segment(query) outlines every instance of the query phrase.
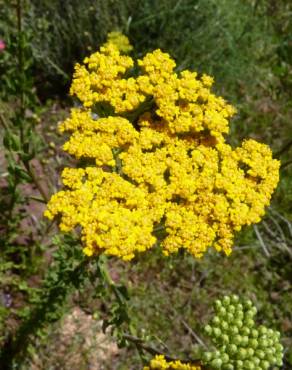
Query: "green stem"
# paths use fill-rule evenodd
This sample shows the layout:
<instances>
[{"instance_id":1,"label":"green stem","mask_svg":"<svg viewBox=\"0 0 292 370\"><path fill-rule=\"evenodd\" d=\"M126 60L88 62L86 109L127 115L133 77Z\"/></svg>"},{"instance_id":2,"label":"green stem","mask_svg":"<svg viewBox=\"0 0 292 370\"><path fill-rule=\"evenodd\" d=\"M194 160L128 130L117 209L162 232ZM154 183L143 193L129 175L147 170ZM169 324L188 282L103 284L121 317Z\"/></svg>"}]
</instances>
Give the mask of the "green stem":
<instances>
[{"instance_id":1,"label":"green stem","mask_svg":"<svg viewBox=\"0 0 292 370\"><path fill-rule=\"evenodd\" d=\"M111 277L107 267L107 257L104 255L102 255L99 259L100 262L99 265L100 270L103 276L105 281L114 294L120 305L126 306L126 301L122 299L121 295L118 290L115 283L114 282Z\"/></svg>"},{"instance_id":2,"label":"green stem","mask_svg":"<svg viewBox=\"0 0 292 370\"><path fill-rule=\"evenodd\" d=\"M35 174L34 170L30 164L29 162L23 161L22 161L25 168L28 174L29 175L36 186L44 201L46 204L49 200L49 198L43 188L38 179L36 174Z\"/></svg>"},{"instance_id":3,"label":"green stem","mask_svg":"<svg viewBox=\"0 0 292 370\"><path fill-rule=\"evenodd\" d=\"M16 8L17 24L18 49L18 66L20 85L19 87L20 97L21 113L24 114L25 107L24 106L24 96L23 81L24 77L23 58L23 43L22 22L22 0L17 0ZM21 142L23 142L23 128L21 124L21 138Z\"/></svg>"},{"instance_id":4,"label":"green stem","mask_svg":"<svg viewBox=\"0 0 292 370\"><path fill-rule=\"evenodd\" d=\"M1 111L0 114L0 122L2 126L4 129L5 130L9 131L9 127L6 121L6 119L5 119L3 114L2 113Z\"/></svg>"}]
</instances>

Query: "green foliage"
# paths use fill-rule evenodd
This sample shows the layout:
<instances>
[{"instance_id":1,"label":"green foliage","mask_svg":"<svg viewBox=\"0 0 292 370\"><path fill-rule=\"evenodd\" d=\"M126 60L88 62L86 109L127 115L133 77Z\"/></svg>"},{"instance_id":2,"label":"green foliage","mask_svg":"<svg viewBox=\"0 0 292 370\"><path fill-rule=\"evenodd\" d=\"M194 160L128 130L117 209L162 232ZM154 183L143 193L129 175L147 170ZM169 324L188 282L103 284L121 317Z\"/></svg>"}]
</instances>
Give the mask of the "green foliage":
<instances>
[{"instance_id":1,"label":"green foliage","mask_svg":"<svg viewBox=\"0 0 292 370\"><path fill-rule=\"evenodd\" d=\"M90 52L98 49L105 40L107 33L113 30L120 30L128 34L139 56L150 50L160 48L170 53L177 60L179 69L192 68L196 70L214 75L219 83L224 81L226 92L232 97L244 78L246 85L253 85L263 77L257 66L260 60L274 58L274 49L279 46L278 41L273 32L273 26L266 14L268 10L268 3L264 1L223 0L219 1L209 0L167 0L159 1L147 0L142 2L137 0L116 1L112 0L82 1L73 0L64 2L60 0L42 1L31 0L24 2L25 30L30 36L30 52L33 58L33 65L38 77L37 84L41 84L42 90L49 80L53 88L60 87L69 82L74 63L78 62ZM6 6L6 15L11 13ZM8 24L8 30L12 26Z\"/></svg>"},{"instance_id":2,"label":"green foliage","mask_svg":"<svg viewBox=\"0 0 292 370\"><path fill-rule=\"evenodd\" d=\"M79 60L90 52L98 49L101 43L105 41L107 33L115 29L119 29L122 25L126 24L129 10L129 3L111 0L107 1L100 0L96 1L86 0L82 1L74 0L70 1L52 0L39 1L35 0L31 0L27 2L26 14L26 24L33 35L31 42L31 48L34 60L34 67L38 75L37 85L45 83L47 90L53 87L53 92L57 92L56 87L60 88L65 87L71 78L73 66ZM50 86L47 81L51 82Z\"/></svg>"},{"instance_id":3,"label":"green foliage","mask_svg":"<svg viewBox=\"0 0 292 370\"><path fill-rule=\"evenodd\" d=\"M0 130L2 139L1 145L0 158L2 166L1 171L1 188L0 205L1 209L0 220L0 242L1 246L0 257L1 261L0 278L0 293L4 303L0 311L0 321L17 319L25 313L22 302L27 302L34 293L34 287L28 281L35 273L42 274L43 262L43 248L40 242L43 237L42 233L47 231L41 222L33 231L29 226L29 205L33 191L33 186L37 187L43 199L37 199L43 202L46 198L46 194L41 185L32 163L44 148L44 140L35 129L39 119L35 112L39 113L41 109L37 104L37 100L34 89L34 81L32 75L32 60L30 52L30 34L23 29L23 18L21 2L17 1L11 13L7 12L7 8L0 7L1 16L7 14L6 18L1 18L0 29L4 30L3 34L7 47L0 55ZM9 330L1 329L1 342L7 339L5 335L9 336ZM10 308L15 304L15 300L21 302L16 309ZM10 26L5 28L3 24Z\"/></svg>"},{"instance_id":4,"label":"green foliage","mask_svg":"<svg viewBox=\"0 0 292 370\"><path fill-rule=\"evenodd\" d=\"M129 35L133 37L133 43L141 52L155 48L161 48L171 54L178 61L179 69L189 68L214 75L217 82L224 84L225 91L230 97L234 96L234 88L238 89L240 82L244 77L246 86L254 81L254 74L257 69L257 64L259 60L272 54L273 42L270 24L263 17L265 10L265 5L261 8L257 7L259 2L235 0L223 0L219 1L207 0L185 1L166 0L157 2L149 1L136 3L132 15L132 21L129 28Z\"/></svg>"},{"instance_id":5,"label":"green foliage","mask_svg":"<svg viewBox=\"0 0 292 370\"><path fill-rule=\"evenodd\" d=\"M7 369L14 368L17 364L21 364L21 360L27 353L29 343L36 334L50 323L59 319L62 315L68 293L77 290L81 288L84 281L88 276L87 271L88 260L85 259L79 248L76 248L76 239L68 237L63 240L59 238L55 238L55 243L58 248L54 256L54 261L47 273L42 286L40 289L35 289L31 297L31 306L22 312L22 323L16 333L12 336L7 337L2 349L0 359L1 363L5 363Z\"/></svg>"},{"instance_id":6,"label":"green foliage","mask_svg":"<svg viewBox=\"0 0 292 370\"><path fill-rule=\"evenodd\" d=\"M7 192L11 198L7 203L5 198L0 200L4 202L2 215L4 224L7 231L4 243L11 241L10 236L14 229L18 226L21 216L13 213L17 205L24 204L25 200L19 189L20 185L27 184L35 182L40 191L42 196L46 198L45 194L40 187L31 165L31 162L42 149L44 144L42 139L38 134L35 129L38 118L34 111L41 111L37 104L37 99L33 88L34 84L31 67L32 67L32 60L30 52L30 35L27 31L23 29L23 10L20 0L16 3L13 15L8 12L6 20L8 27L6 28L2 20L0 27L7 31L5 34L6 38L7 48L0 56L0 96L4 99L0 106L0 122L3 133L3 143L8 175L7 180ZM0 6L1 11L4 15L7 10L3 10Z\"/></svg>"},{"instance_id":7,"label":"green foliage","mask_svg":"<svg viewBox=\"0 0 292 370\"><path fill-rule=\"evenodd\" d=\"M126 328L121 326L126 323L129 324L130 320L127 308L127 301L129 298L126 287L120 284L116 285L111 279L106 266L106 261L103 257L90 260L84 255L79 245L81 241L72 236L68 235L63 238L59 237L54 237L53 244L56 249L53 262L50 266L39 289L33 289L30 299L30 304L26 309L22 311L22 322L16 333L5 338L4 344L0 353L0 363L6 363L6 369L19 368L27 356L30 346L36 335L46 337L46 332L50 324L60 319L67 307L69 297L77 293L82 294L86 286L93 285L92 299L98 297L104 301L107 309L106 317L103 322L103 330L110 326L113 334L116 338L119 344L124 346L126 344L124 335Z\"/></svg>"}]
</instances>

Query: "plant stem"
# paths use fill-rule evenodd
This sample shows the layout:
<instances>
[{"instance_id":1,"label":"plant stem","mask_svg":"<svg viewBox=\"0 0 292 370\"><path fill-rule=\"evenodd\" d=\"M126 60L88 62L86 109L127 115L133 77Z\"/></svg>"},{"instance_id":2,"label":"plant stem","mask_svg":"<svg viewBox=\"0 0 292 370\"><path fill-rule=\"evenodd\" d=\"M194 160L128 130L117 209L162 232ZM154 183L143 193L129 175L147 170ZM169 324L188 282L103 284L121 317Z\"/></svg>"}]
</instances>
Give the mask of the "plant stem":
<instances>
[{"instance_id":1,"label":"plant stem","mask_svg":"<svg viewBox=\"0 0 292 370\"><path fill-rule=\"evenodd\" d=\"M157 355L163 355L167 361L177 361L178 359L163 353L159 350L152 346L146 344L143 339L134 336L129 334L124 334L124 339L135 344L137 348L138 347L142 349L141 350L145 351L154 356ZM202 366L200 361L199 359L195 359L190 362L193 364ZM183 363L184 361L179 360Z\"/></svg>"},{"instance_id":2,"label":"plant stem","mask_svg":"<svg viewBox=\"0 0 292 370\"><path fill-rule=\"evenodd\" d=\"M42 186L38 180L37 175L36 175L34 170L30 164L29 162L23 161L22 161L24 166L25 166L27 172L33 181L37 188L43 198L46 204L49 200L49 198L44 190Z\"/></svg>"}]
</instances>

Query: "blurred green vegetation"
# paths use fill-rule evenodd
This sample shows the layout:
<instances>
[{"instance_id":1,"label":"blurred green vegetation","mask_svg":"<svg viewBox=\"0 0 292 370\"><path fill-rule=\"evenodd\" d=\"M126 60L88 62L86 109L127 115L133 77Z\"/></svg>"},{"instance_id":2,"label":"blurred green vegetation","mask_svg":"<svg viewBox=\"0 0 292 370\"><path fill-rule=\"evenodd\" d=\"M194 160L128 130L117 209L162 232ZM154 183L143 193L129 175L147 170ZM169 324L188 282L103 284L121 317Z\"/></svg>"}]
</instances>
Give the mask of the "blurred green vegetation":
<instances>
[{"instance_id":1,"label":"blurred green vegetation","mask_svg":"<svg viewBox=\"0 0 292 370\"><path fill-rule=\"evenodd\" d=\"M260 321L283 332L283 342L286 348L284 369L291 369L292 363L292 162L292 3L285 0L143 0L81 0L0 0L0 39L4 40L6 48L0 52L0 114L1 121L0 136L7 138L0 145L0 240L1 244L0 293L0 343L7 343L35 303L35 297L48 268L67 261L67 252L55 257L56 244L51 239L58 229L41 218L43 207L40 190L45 183L45 194L53 193L60 185L58 176L68 159L59 148L63 140L56 132L57 122L65 117L69 106L68 91L74 64L99 47L105 41L108 31L119 30L127 34L134 47L135 57L140 57L152 49L159 48L170 53L176 59L178 70L189 68L214 75L216 81L215 90L232 102L239 112L231 124L230 143L236 145L245 138L251 137L269 144L282 164L280 182L272 203L263 221L254 228L247 228L237 236L234 253L228 259L211 252L199 261L183 254L166 259L156 252L142 255L131 266L110 260L111 274L128 287L131 298L129 305L131 321L137 336L163 350L184 358L195 357L198 349L196 336L205 341L201 328L209 317L211 304L218 295L238 293L251 297L259 309ZM71 295L69 306L79 305L88 315L109 320L117 308L110 296L107 302L101 302L91 283L87 282L82 291ZM42 368L58 369L58 363L53 361L59 355L50 351L53 347L55 326L44 320L45 331L33 340L29 350L32 357L37 356ZM142 366L134 345L132 350L122 350L113 364L103 365L109 369L136 369ZM73 253L70 264L73 269L80 258ZM80 363L76 362L76 368L86 368L85 354ZM30 369L32 364L27 360L20 367ZM36 177L44 181L36 186Z\"/></svg>"},{"instance_id":2,"label":"blurred green vegetation","mask_svg":"<svg viewBox=\"0 0 292 370\"><path fill-rule=\"evenodd\" d=\"M289 63L291 48L289 37L289 22L291 9L285 1L274 2L265 0L219 0L175 0L147 1L129 0L124 1L106 0L63 1L57 0L23 0L24 29L30 40L36 84L40 83L42 91L47 88L46 83L57 93L65 89L70 81L73 66L92 50L96 50L105 40L108 32L117 29L127 34L135 47L135 54L141 55L150 50L160 48L170 53L177 61L179 69L190 68L214 75L226 93L234 99L234 89L238 90L242 84L246 86L266 79L265 74L270 71L272 66L281 60L282 64L277 66L277 73L281 74L285 73L285 63ZM4 39L13 41L15 30L13 26L15 1L2 0L0 29Z\"/></svg>"}]
</instances>

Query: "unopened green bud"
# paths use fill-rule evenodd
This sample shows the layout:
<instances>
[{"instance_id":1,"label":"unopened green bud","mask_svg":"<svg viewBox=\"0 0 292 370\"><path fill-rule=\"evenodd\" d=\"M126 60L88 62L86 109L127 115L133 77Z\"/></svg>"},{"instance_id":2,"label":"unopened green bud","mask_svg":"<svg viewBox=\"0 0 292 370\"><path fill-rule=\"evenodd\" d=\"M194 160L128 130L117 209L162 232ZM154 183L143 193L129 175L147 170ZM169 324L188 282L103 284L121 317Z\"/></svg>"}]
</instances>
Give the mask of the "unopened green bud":
<instances>
[{"instance_id":1,"label":"unopened green bud","mask_svg":"<svg viewBox=\"0 0 292 370\"><path fill-rule=\"evenodd\" d=\"M277 356L276 359L276 365L278 366L282 366L283 364L283 359L282 354L281 356Z\"/></svg>"},{"instance_id":2,"label":"unopened green bud","mask_svg":"<svg viewBox=\"0 0 292 370\"><path fill-rule=\"evenodd\" d=\"M264 326L260 326L259 329L259 333L262 335L267 334L268 331L266 327Z\"/></svg>"},{"instance_id":3,"label":"unopened green bud","mask_svg":"<svg viewBox=\"0 0 292 370\"><path fill-rule=\"evenodd\" d=\"M250 308L250 310L254 316L257 314L257 308L254 306Z\"/></svg>"},{"instance_id":4,"label":"unopened green bud","mask_svg":"<svg viewBox=\"0 0 292 370\"><path fill-rule=\"evenodd\" d=\"M274 332L277 339L281 339L280 338L281 335L279 331L276 331Z\"/></svg>"},{"instance_id":5,"label":"unopened green bud","mask_svg":"<svg viewBox=\"0 0 292 370\"><path fill-rule=\"evenodd\" d=\"M251 332L251 337L256 338L258 338L259 334L258 330L254 329L252 329Z\"/></svg>"},{"instance_id":6,"label":"unopened green bud","mask_svg":"<svg viewBox=\"0 0 292 370\"><path fill-rule=\"evenodd\" d=\"M211 361L213 357L213 353L211 352L204 352L202 356L202 359L204 363L207 363Z\"/></svg>"},{"instance_id":7,"label":"unopened green bud","mask_svg":"<svg viewBox=\"0 0 292 370\"><path fill-rule=\"evenodd\" d=\"M234 315L230 313L227 313L226 317L226 321L229 323L231 323L234 319Z\"/></svg>"},{"instance_id":8,"label":"unopened green bud","mask_svg":"<svg viewBox=\"0 0 292 370\"><path fill-rule=\"evenodd\" d=\"M243 322L240 320L236 319L234 322L234 326L235 325L239 328L241 328L243 326Z\"/></svg>"},{"instance_id":9,"label":"unopened green bud","mask_svg":"<svg viewBox=\"0 0 292 370\"><path fill-rule=\"evenodd\" d=\"M227 309L229 310L227 311L233 314L234 312L235 314L236 308L234 305L229 305Z\"/></svg>"},{"instance_id":10,"label":"unopened green bud","mask_svg":"<svg viewBox=\"0 0 292 370\"><path fill-rule=\"evenodd\" d=\"M270 337L274 337L275 332L271 329L269 327L267 330L267 335Z\"/></svg>"},{"instance_id":11,"label":"unopened green bud","mask_svg":"<svg viewBox=\"0 0 292 370\"><path fill-rule=\"evenodd\" d=\"M256 349L258 347L258 343L257 339L254 338L249 340L249 345L251 348Z\"/></svg>"},{"instance_id":12,"label":"unopened green bud","mask_svg":"<svg viewBox=\"0 0 292 370\"><path fill-rule=\"evenodd\" d=\"M254 350L254 349L250 347L248 348L247 349L247 355L249 358L254 356L255 351Z\"/></svg>"},{"instance_id":13,"label":"unopened green bud","mask_svg":"<svg viewBox=\"0 0 292 370\"><path fill-rule=\"evenodd\" d=\"M228 363L229 359L229 358L228 354L224 353L221 355L221 359L223 363Z\"/></svg>"},{"instance_id":14,"label":"unopened green bud","mask_svg":"<svg viewBox=\"0 0 292 370\"><path fill-rule=\"evenodd\" d=\"M229 296L224 296L223 298L223 302L222 302L225 307L229 305L230 304L230 300L231 301Z\"/></svg>"},{"instance_id":15,"label":"unopened green bud","mask_svg":"<svg viewBox=\"0 0 292 370\"><path fill-rule=\"evenodd\" d=\"M221 330L218 328L214 328L213 331L213 335L217 338L222 334Z\"/></svg>"},{"instance_id":16,"label":"unopened green bud","mask_svg":"<svg viewBox=\"0 0 292 370\"><path fill-rule=\"evenodd\" d=\"M275 344L275 348L277 352L281 352L282 354L283 349L284 349L282 345L283 344L277 343Z\"/></svg>"},{"instance_id":17,"label":"unopened green bud","mask_svg":"<svg viewBox=\"0 0 292 370\"><path fill-rule=\"evenodd\" d=\"M226 364L223 366L223 370L234 370L234 366L231 364Z\"/></svg>"},{"instance_id":18,"label":"unopened green bud","mask_svg":"<svg viewBox=\"0 0 292 370\"><path fill-rule=\"evenodd\" d=\"M250 310L248 310L245 314L245 319L247 320L251 319L255 316L251 308Z\"/></svg>"},{"instance_id":19,"label":"unopened green bud","mask_svg":"<svg viewBox=\"0 0 292 370\"><path fill-rule=\"evenodd\" d=\"M236 309L239 311L243 311L243 307L244 308L242 304L240 303L239 302L236 306Z\"/></svg>"},{"instance_id":20,"label":"unopened green bud","mask_svg":"<svg viewBox=\"0 0 292 370\"><path fill-rule=\"evenodd\" d=\"M254 366L253 362L248 360L249 361L245 361L245 369L250 370L254 370L255 368L255 364Z\"/></svg>"},{"instance_id":21,"label":"unopened green bud","mask_svg":"<svg viewBox=\"0 0 292 370\"><path fill-rule=\"evenodd\" d=\"M253 357L253 361L256 366L259 366L260 362L260 359L256 357Z\"/></svg>"},{"instance_id":22,"label":"unopened green bud","mask_svg":"<svg viewBox=\"0 0 292 370\"><path fill-rule=\"evenodd\" d=\"M268 361L264 360L262 362L261 360L260 367L264 370L265 370L269 369L270 365Z\"/></svg>"},{"instance_id":23,"label":"unopened green bud","mask_svg":"<svg viewBox=\"0 0 292 370\"><path fill-rule=\"evenodd\" d=\"M247 319L246 319L245 323L246 327L250 328L250 329L254 327L255 323L253 319L249 318Z\"/></svg>"},{"instance_id":24,"label":"unopened green bud","mask_svg":"<svg viewBox=\"0 0 292 370\"><path fill-rule=\"evenodd\" d=\"M218 309L222 307L222 303L221 300L217 299L214 304L215 308Z\"/></svg>"},{"instance_id":25,"label":"unopened green bud","mask_svg":"<svg viewBox=\"0 0 292 370\"><path fill-rule=\"evenodd\" d=\"M271 347L267 348L266 347L265 353L268 355L272 355L274 352L273 348L269 348Z\"/></svg>"},{"instance_id":26,"label":"unopened green bud","mask_svg":"<svg viewBox=\"0 0 292 370\"><path fill-rule=\"evenodd\" d=\"M226 349L227 353L230 353L228 354L232 355L236 353L238 349L236 345L232 343L233 344L229 344Z\"/></svg>"},{"instance_id":27,"label":"unopened green bud","mask_svg":"<svg viewBox=\"0 0 292 370\"><path fill-rule=\"evenodd\" d=\"M248 336L242 336L241 345L243 346L247 346L249 341L249 340Z\"/></svg>"},{"instance_id":28,"label":"unopened green bud","mask_svg":"<svg viewBox=\"0 0 292 370\"><path fill-rule=\"evenodd\" d=\"M260 347L262 348L266 348L268 346L268 342L267 339L262 338L261 337L258 341Z\"/></svg>"},{"instance_id":29,"label":"unopened green bud","mask_svg":"<svg viewBox=\"0 0 292 370\"><path fill-rule=\"evenodd\" d=\"M231 326L233 327L229 327L231 328L229 329L231 334L234 335L235 335L239 333L239 328L236 326Z\"/></svg>"},{"instance_id":30,"label":"unopened green bud","mask_svg":"<svg viewBox=\"0 0 292 370\"><path fill-rule=\"evenodd\" d=\"M239 335L235 335L233 340L234 344L239 345L241 345L242 337Z\"/></svg>"},{"instance_id":31,"label":"unopened green bud","mask_svg":"<svg viewBox=\"0 0 292 370\"><path fill-rule=\"evenodd\" d=\"M267 348L265 352L266 352L267 355L272 355L276 352L275 349L276 348L272 348L271 347Z\"/></svg>"},{"instance_id":32,"label":"unopened green bud","mask_svg":"<svg viewBox=\"0 0 292 370\"><path fill-rule=\"evenodd\" d=\"M235 313L235 317L240 320L243 320L244 319L244 315L243 311L239 310L238 309Z\"/></svg>"},{"instance_id":33,"label":"unopened green bud","mask_svg":"<svg viewBox=\"0 0 292 370\"><path fill-rule=\"evenodd\" d=\"M238 359L243 360L247 357L247 350L245 348L241 348L238 350L237 357Z\"/></svg>"},{"instance_id":34,"label":"unopened green bud","mask_svg":"<svg viewBox=\"0 0 292 370\"><path fill-rule=\"evenodd\" d=\"M206 334L210 335L211 334L213 330L211 326L210 325L206 325L204 329L206 333Z\"/></svg>"},{"instance_id":35,"label":"unopened green bud","mask_svg":"<svg viewBox=\"0 0 292 370\"><path fill-rule=\"evenodd\" d=\"M224 333L221 337L221 339L224 344L228 344L229 342L229 336L225 334Z\"/></svg>"},{"instance_id":36,"label":"unopened green bud","mask_svg":"<svg viewBox=\"0 0 292 370\"><path fill-rule=\"evenodd\" d=\"M221 352L218 350L217 350L213 352L214 356L214 358L220 358L221 356Z\"/></svg>"},{"instance_id":37,"label":"unopened green bud","mask_svg":"<svg viewBox=\"0 0 292 370\"><path fill-rule=\"evenodd\" d=\"M276 357L271 354L268 354L266 357L267 361L271 364L275 364L277 360L276 361Z\"/></svg>"},{"instance_id":38,"label":"unopened green bud","mask_svg":"<svg viewBox=\"0 0 292 370\"><path fill-rule=\"evenodd\" d=\"M248 327L244 326L241 330L241 333L244 335L249 336L250 334L250 329Z\"/></svg>"},{"instance_id":39,"label":"unopened green bud","mask_svg":"<svg viewBox=\"0 0 292 370\"><path fill-rule=\"evenodd\" d=\"M272 334L274 335L270 337L270 341L271 339L275 345L277 343L279 339L277 338L275 334Z\"/></svg>"},{"instance_id":40,"label":"unopened green bud","mask_svg":"<svg viewBox=\"0 0 292 370\"><path fill-rule=\"evenodd\" d=\"M239 296L237 295L232 295L231 298L232 302L235 303L239 302Z\"/></svg>"},{"instance_id":41,"label":"unopened green bud","mask_svg":"<svg viewBox=\"0 0 292 370\"><path fill-rule=\"evenodd\" d=\"M265 357L265 352L264 351L259 349L260 350L256 350L256 356L260 359L264 359Z\"/></svg>"},{"instance_id":42,"label":"unopened green bud","mask_svg":"<svg viewBox=\"0 0 292 370\"><path fill-rule=\"evenodd\" d=\"M252 307L253 305L252 301L248 299L246 299L242 302L244 302L244 306L248 308Z\"/></svg>"},{"instance_id":43,"label":"unopened green bud","mask_svg":"<svg viewBox=\"0 0 292 370\"><path fill-rule=\"evenodd\" d=\"M236 369L243 369L244 363L242 360L237 360L236 363Z\"/></svg>"},{"instance_id":44,"label":"unopened green bud","mask_svg":"<svg viewBox=\"0 0 292 370\"><path fill-rule=\"evenodd\" d=\"M229 328L229 326L227 322L225 321L221 321L220 325L221 323L221 328L225 331L227 331Z\"/></svg>"},{"instance_id":45,"label":"unopened green bud","mask_svg":"<svg viewBox=\"0 0 292 370\"><path fill-rule=\"evenodd\" d=\"M215 325L219 325L221 321L219 317L218 316L214 316L213 320L212 318L212 323Z\"/></svg>"},{"instance_id":46,"label":"unopened green bud","mask_svg":"<svg viewBox=\"0 0 292 370\"><path fill-rule=\"evenodd\" d=\"M224 317L225 316L227 311L225 307L223 306L222 306L218 309L218 313L219 315Z\"/></svg>"},{"instance_id":47,"label":"unopened green bud","mask_svg":"<svg viewBox=\"0 0 292 370\"><path fill-rule=\"evenodd\" d=\"M216 369L220 369L222 366L222 360L220 359L215 359L211 361L211 366Z\"/></svg>"}]
</instances>

